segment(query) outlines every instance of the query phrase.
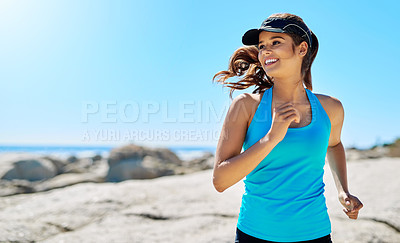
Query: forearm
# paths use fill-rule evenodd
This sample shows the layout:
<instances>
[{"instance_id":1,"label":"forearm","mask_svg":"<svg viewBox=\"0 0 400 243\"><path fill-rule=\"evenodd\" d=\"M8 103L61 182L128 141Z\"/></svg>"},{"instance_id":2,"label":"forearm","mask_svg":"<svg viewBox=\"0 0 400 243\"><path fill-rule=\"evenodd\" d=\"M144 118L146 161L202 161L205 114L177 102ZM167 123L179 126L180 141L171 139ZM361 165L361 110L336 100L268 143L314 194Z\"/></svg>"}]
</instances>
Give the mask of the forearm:
<instances>
[{"instance_id":1,"label":"forearm","mask_svg":"<svg viewBox=\"0 0 400 243\"><path fill-rule=\"evenodd\" d=\"M276 146L277 142L273 139L272 139L267 135L261 139L249 148L243 152L238 155L217 164L214 169L213 182L216 189L220 192L222 192L242 179L258 166L258 165L270 152Z\"/></svg>"},{"instance_id":2,"label":"forearm","mask_svg":"<svg viewBox=\"0 0 400 243\"><path fill-rule=\"evenodd\" d=\"M328 147L327 156L328 160L331 170L335 183L338 193L349 193L348 189L347 178L347 173L346 162L345 151L343 146L341 142L340 143L334 146L330 147Z\"/></svg>"}]
</instances>

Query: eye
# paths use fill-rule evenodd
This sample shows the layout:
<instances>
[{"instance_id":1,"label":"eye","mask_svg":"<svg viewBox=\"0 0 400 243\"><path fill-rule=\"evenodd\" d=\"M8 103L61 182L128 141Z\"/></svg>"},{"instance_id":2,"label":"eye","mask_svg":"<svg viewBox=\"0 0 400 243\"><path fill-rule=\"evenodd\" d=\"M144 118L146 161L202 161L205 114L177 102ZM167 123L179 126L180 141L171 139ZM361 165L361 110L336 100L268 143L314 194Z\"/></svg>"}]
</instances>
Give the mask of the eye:
<instances>
[{"instance_id":1,"label":"eye","mask_svg":"<svg viewBox=\"0 0 400 243\"><path fill-rule=\"evenodd\" d=\"M280 41L274 41L273 40L272 45L275 45L280 44Z\"/></svg>"},{"instance_id":2,"label":"eye","mask_svg":"<svg viewBox=\"0 0 400 243\"><path fill-rule=\"evenodd\" d=\"M264 48L266 46L262 44L258 46L259 51L260 50Z\"/></svg>"}]
</instances>

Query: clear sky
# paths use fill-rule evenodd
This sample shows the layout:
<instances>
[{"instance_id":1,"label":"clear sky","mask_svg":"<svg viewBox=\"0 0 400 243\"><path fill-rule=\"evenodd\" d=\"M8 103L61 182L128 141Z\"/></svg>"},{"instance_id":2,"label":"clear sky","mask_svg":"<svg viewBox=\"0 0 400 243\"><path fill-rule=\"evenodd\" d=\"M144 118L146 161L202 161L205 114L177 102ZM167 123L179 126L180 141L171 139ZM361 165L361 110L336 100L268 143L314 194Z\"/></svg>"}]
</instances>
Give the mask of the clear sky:
<instances>
[{"instance_id":1,"label":"clear sky","mask_svg":"<svg viewBox=\"0 0 400 243\"><path fill-rule=\"evenodd\" d=\"M312 69L314 93L321 93L338 98L344 106L346 116L341 139L346 146L368 147L376 143L389 142L400 135L399 91L400 87L399 63L400 51L399 42L400 38L398 13L400 4L396 1L193 1L41 0L36 1L0 0L0 111L0 144L36 144L79 145L120 144L131 142L153 145L216 145L225 115L230 103L229 89L210 81L215 73L226 68L231 54L240 46L243 33L251 28L258 28L263 20L273 13L286 12L300 15L319 39L320 48ZM235 92L234 97L241 93Z\"/></svg>"}]
</instances>

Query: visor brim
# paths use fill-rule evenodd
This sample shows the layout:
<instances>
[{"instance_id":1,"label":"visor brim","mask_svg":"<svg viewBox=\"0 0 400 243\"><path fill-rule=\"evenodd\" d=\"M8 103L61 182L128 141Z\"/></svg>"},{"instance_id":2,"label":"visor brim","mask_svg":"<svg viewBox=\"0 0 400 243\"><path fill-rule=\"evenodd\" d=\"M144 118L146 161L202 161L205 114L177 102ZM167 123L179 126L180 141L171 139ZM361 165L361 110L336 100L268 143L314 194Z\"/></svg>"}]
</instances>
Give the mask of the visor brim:
<instances>
[{"instance_id":1,"label":"visor brim","mask_svg":"<svg viewBox=\"0 0 400 243\"><path fill-rule=\"evenodd\" d=\"M258 45L259 43L259 35L261 31L265 31L279 33L285 33L285 31L279 28L274 28L262 27L264 28L254 29L248 30L242 37L242 43L245 45Z\"/></svg>"}]
</instances>

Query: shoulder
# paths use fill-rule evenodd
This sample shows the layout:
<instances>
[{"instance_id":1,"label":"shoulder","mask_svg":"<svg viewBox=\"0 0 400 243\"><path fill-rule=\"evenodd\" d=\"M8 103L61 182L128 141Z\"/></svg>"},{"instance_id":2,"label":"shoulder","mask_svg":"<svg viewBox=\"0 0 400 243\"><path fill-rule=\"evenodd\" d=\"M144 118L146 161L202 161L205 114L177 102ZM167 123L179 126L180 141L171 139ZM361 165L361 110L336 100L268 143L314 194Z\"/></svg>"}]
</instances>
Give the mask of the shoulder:
<instances>
[{"instance_id":1,"label":"shoulder","mask_svg":"<svg viewBox=\"0 0 400 243\"><path fill-rule=\"evenodd\" d=\"M251 119L252 119L257 108L261 101L262 97L264 93L257 94L243 93L234 98L230 106L229 111L233 116L238 117L247 121L248 124Z\"/></svg>"},{"instance_id":2,"label":"shoulder","mask_svg":"<svg viewBox=\"0 0 400 243\"><path fill-rule=\"evenodd\" d=\"M260 102L263 95L263 93L259 94L242 93L233 99L231 106L232 107L243 107L250 108L250 109L255 106L259 106L258 105Z\"/></svg>"},{"instance_id":3,"label":"shoulder","mask_svg":"<svg viewBox=\"0 0 400 243\"><path fill-rule=\"evenodd\" d=\"M315 96L316 96L326 112L330 119L332 124L343 122L344 116L344 109L342 104L340 100L334 97L322 94L316 94L315 92Z\"/></svg>"}]
</instances>

